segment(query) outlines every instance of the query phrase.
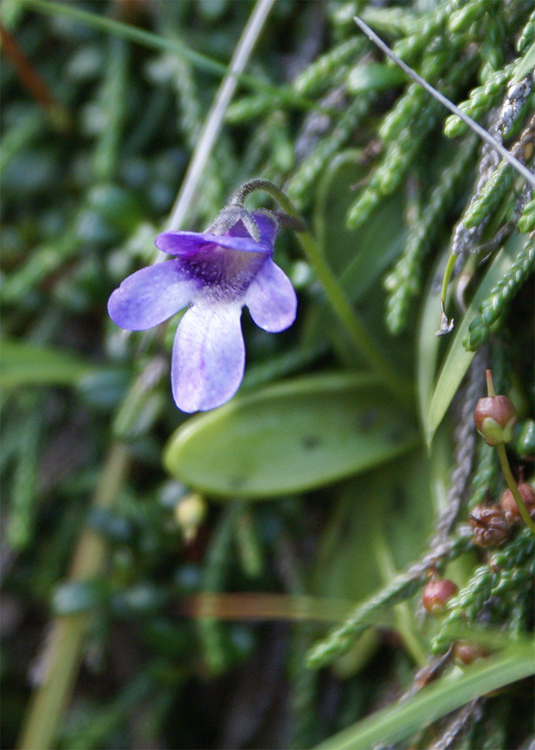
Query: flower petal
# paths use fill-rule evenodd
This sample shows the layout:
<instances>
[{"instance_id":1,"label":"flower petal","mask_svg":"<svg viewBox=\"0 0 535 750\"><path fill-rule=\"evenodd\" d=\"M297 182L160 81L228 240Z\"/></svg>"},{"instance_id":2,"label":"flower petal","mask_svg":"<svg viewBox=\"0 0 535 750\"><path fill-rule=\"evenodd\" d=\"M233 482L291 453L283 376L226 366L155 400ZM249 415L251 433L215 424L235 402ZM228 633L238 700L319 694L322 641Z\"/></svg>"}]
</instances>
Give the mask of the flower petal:
<instances>
[{"instance_id":1,"label":"flower petal","mask_svg":"<svg viewBox=\"0 0 535 750\"><path fill-rule=\"evenodd\" d=\"M257 211L252 213L259 229L260 237L261 241L267 242L268 244L273 245L278 231L279 226L277 220L267 212Z\"/></svg>"},{"instance_id":2,"label":"flower petal","mask_svg":"<svg viewBox=\"0 0 535 750\"><path fill-rule=\"evenodd\" d=\"M240 303L224 304L201 304L195 305L186 312L179 325L173 347L171 373L173 396L177 405L182 411L190 413L199 410L208 410L218 407L230 399L236 392L242 380L245 361L245 348L240 324L241 308Z\"/></svg>"},{"instance_id":3,"label":"flower petal","mask_svg":"<svg viewBox=\"0 0 535 750\"><path fill-rule=\"evenodd\" d=\"M254 211L252 215L257 225L260 236L260 240L270 245L274 244L275 239L278 229L278 223L276 219L266 211ZM242 221L238 221L227 233L231 236L242 237L249 237L250 234Z\"/></svg>"},{"instance_id":4,"label":"flower petal","mask_svg":"<svg viewBox=\"0 0 535 750\"><path fill-rule=\"evenodd\" d=\"M234 236L229 234L221 235L216 235L208 233L180 232L165 232L156 237L155 244L159 249L169 254L184 256L194 255L204 247L217 246L244 252L262 252L268 255L272 255L273 249L272 244L263 240L256 242L247 232L245 236Z\"/></svg>"},{"instance_id":5,"label":"flower petal","mask_svg":"<svg viewBox=\"0 0 535 750\"><path fill-rule=\"evenodd\" d=\"M288 277L271 259L267 259L248 288L245 298L245 303L248 307L255 323L263 329L269 332L279 332L289 327L294 321L296 316L297 302L296 294Z\"/></svg>"},{"instance_id":6,"label":"flower petal","mask_svg":"<svg viewBox=\"0 0 535 750\"><path fill-rule=\"evenodd\" d=\"M167 231L157 236L155 240L155 244L160 250L169 254L178 255L187 255L195 252L201 247L211 242L212 235L193 232L173 231Z\"/></svg>"},{"instance_id":7,"label":"flower petal","mask_svg":"<svg viewBox=\"0 0 535 750\"><path fill-rule=\"evenodd\" d=\"M130 330L145 330L155 326L166 320L188 304L193 298L198 287L197 283L189 278L181 268L179 260L171 260L144 268L127 277L112 294L108 302L108 311L111 318L118 326Z\"/></svg>"}]
</instances>

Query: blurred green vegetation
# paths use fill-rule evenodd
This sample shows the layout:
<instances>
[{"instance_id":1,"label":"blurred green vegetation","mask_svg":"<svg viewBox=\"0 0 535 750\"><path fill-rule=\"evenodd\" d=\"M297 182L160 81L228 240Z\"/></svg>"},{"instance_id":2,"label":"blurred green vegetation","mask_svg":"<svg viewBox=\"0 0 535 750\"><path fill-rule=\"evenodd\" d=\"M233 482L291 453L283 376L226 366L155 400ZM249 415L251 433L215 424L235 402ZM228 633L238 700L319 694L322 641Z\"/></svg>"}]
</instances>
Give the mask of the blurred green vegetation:
<instances>
[{"instance_id":1,"label":"blurred green vegetation","mask_svg":"<svg viewBox=\"0 0 535 750\"><path fill-rule=\"evenodd\" d=\"M287 228L277 238L276 259L299 291L298 320L280 336L262 332L243 314L248 366L239 396L216 412L190 417L176 410L169 388L168 365L176 319L149 334L120 331L107 317L106 300L126 275L155 260L155 235L164 230L229 61L255 5L247 0L103 0L52 4L37 0L2 0L1 94L1 400L2 748L306 748L328 739L333 750L360 738L371 747L528 748L532 730L533 688L526 635L533 630L533 536L517 527L499 550L474 549L466 508L485 501L498 502L505 485L492 450L474 435L472 412L490 366L498 389L513 399L520 419L509 453L514 472L534 480L533 278L535 239L533 190L511 168L374 48L351 20L359 13L409 65L499 138L534 173L533 82L535 23L532 0L421 0L393 2L274 0L180 227L200 231L213 221L236 187L255 176L281 185L301 212L360 322L401 381L412 383L413 401L403 405L374 374L334 314L316 275ZM420 591L434 570L449 575L461 590L442 619L423 616ZM463 677L444 653L467 630L496 656ZM456 320L450 343L439 337L441 276L452 247L459 257L447 311ZM424 700L394 702L439 675L437 712L429 714ZM384 738L379 724L336 734L391 703ZM246 205L274 207L264 195L255 193Z\"/></svg>"}]
</instances>

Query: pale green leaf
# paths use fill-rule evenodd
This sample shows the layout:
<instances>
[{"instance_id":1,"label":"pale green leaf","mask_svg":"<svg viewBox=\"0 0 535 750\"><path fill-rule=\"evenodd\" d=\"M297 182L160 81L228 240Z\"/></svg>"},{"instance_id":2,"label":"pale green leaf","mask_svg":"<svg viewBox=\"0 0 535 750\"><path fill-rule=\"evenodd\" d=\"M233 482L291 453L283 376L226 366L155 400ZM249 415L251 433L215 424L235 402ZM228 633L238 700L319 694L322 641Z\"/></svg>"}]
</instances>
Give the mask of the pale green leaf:
<instances>
[{"instance_id":1,"label":"pale green leaf","mask_svg":"<svg viewBox=\"0 0 535 750\"><path fill-rule=\"evenodd\" d=\"M432 530L435 513L430 491L428 461L424 451L420 449L389 464L388 471L379 468L355 479L345 486L337 507L324 533L311 583L313 592L320 596L352 601L355 606L375 593L409 563L425 550ZM376 642L358 639L360 645L333 663L337 674L347 676L363 665L365 654L373 650ZM412 617L402 610L405 605L399 605L395 612L398 630L411 647L418 638ZM383 613L379 624L393 626L392 615ZM418 655L421 660L421 648Z\"/></svg>"},{"instance_id":2,"label":"pale green leaf","mask_svg":"<svg viewBox=\"0 0 535 750\"><path fill-rule=\"evenodd\" d=\"M353 148L335 157L327 169L318 187L314 217L314 233L333 271L340 276L340 282L351 299L355 301L367 291L373 283L401 251L406 234L404 221L402 196L398 193L382 202L365 226L356 231L346 227L346 216L348 208L355 200L354 186L365 179L369 175L370 166L361 163L362 152Z\"/></svg>"},{"instance_id":3,"label":"pale green leaf","mask_svg":"<svg viewBox=\"0 0 535 750\"><path fill-rule=\"evenodd\" d=\"M401 410L396 400L385 392L369 374L359 375L324 375L307 377L269 387L245 397L238 397L215 411L192 418L173 435L165 451L164 462L169 472L187 485L214 496L255 498L270 497L317 487L372 468L405 452L419 440L412 418Z\"/></svg>"},{"instance_id":4,"label":"pale green leaf","mask_svg":"<svg viewBox=\"0 0 535 750\"><path fill-rule=\"evenodd\" d=\"M349 299L357 305L359 317L376 344L395 365L408 373L410 369L412 342L407 334L394 338L390 335L384 322L385 292L379 282L381 276L402 250L407 235L403 194L397 192L382 201L365 225L356 230L348 229L346 223L347 211L355 199L355 187L366 183L370 170L370 164L362 160L362 153L355 148L343 152L333 159L319 184L314 215L314 232L321 249ZM323 336L330 338L339 352L340 340L344 341L344 333L328 313L322 314L320 327ZM362 359L345 357L343 361L358 369L366 364ZM346 344L351 350L351 343L346 340Z\"/></svg>"},{"instance_id":5,"label":"pale green leaf","mask_svg":"<svg viewBox=\"0 0 535 750\"><path fill-rule=\"evenodd\" d=\"M417 367L416 372L417 384L418 406L420 418L425 434L427 434L427 422L431 400L433 395L440 347L444 342L444 338L436 336L441 313L440 300L440 294L436 292L434 282L440 268L444 269L449 251L448 247L442 258L435 266L430 276L430 282L421 308L417 344Z\"/></svg>"},{"instance_id":6,"label":"pale green leaf","mask_svg":"<svg viewBox=\"0 0 535 750\"><path fill-rule=\"evenodd\" d=\"M351 70L347 79L347 90L352 93L359 94L377 89L377 91L402 85L407 81L407 76L400 68L381 63L370 63L366 64L360 64Z\"/></svg>"}]
</instances>

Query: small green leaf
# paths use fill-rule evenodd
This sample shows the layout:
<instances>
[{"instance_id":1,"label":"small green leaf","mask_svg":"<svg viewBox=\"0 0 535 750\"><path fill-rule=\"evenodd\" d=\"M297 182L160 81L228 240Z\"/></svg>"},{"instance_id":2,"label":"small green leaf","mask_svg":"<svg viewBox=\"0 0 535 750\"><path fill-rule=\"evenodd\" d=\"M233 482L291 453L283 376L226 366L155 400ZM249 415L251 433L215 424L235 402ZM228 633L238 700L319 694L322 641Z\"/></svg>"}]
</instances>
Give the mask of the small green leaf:
<instances>
[{"instance_id":1,"label":"small green leaf","mask_svg":"<svg viewBox=\"0 0 535 750\"><path fill-rule=\"evenodd\" d=\"M374 90L376 91L401 85L407 81L407 75L398 67L394 67L380 63L359 64L350 72L347 79L347 89L350 93L359 94Z\"/></svg>"},{"instance_id":2,"label":"small green leaf","mask_svg":"<svg viewBox=\"0 0 535 750\"><path fill-rule=\"evenodd\" d=\"M47 348L37 347L31 344L6 340L1 341L0 379L4 388L11 388L25 386L50 385L74 385L85 375L97 368L64 351Z\"/></svg>"},{"instance_id":3,"label":"small green leaf","mask_svg":"<svg viewBox=\"0 0 535 750\"><path fill-rule=\"evenodd\" d=\"M399 406L396 400L382 390L371 375L324 375L305 378L269 387L243 398L237 398L214 412L193 417L175 433L165 449L164 464L170 473L195 489L220 497L264 498L314 488L372 468L401 454L416 444L418 437L413 421Z\"/></svg>"},{"instance_id":4,"label":"small green leaf","mask_svg":"<svg viewBox=\"0 0 535 750\"><path fill-rule=\"evenodd\" d=\"M524 55L522 60L517 69L513 78L513 82L519 82L532 71L535 67L535 41Z\"/></svg>"},{"instance_id":5,"label":"small green leaf","mask_svg":"<svg viewBox=\"0 0 535 750\"><path fill-rule=\"evenodd\" d=\"M525 242L525 238L518 235L509 240L504 247L497 255L483 278L473 299L460 324L456 327L456 331L433 394L425 423L425 429L428 446L430 445L436 430L443 418L474 356L474 352L467 352L462 343L467 334L469 325L479 312L480 305L488 296L493 287L511 266L520 245Z\"/></svg>"}]
</instances>

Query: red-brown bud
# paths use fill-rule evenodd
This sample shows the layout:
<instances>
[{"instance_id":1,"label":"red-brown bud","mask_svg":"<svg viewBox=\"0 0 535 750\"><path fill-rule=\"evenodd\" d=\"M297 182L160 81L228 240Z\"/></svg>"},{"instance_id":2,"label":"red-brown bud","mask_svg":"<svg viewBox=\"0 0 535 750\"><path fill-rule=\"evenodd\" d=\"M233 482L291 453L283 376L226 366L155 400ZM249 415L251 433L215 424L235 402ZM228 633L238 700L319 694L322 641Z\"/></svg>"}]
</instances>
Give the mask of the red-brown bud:
<instances>
[{"instance_id":1,"label":"red-brown bud","mask_svg":"<svg viewBox=\"0 0 535 750\"><path fill-rule=\"evenodd\" d=\"M432 580L428 582L423 592L422 601L424 607L428 613L435 616L444 613L448 600L458 592L458 587L451 580L445 579L443 580Z\"/></svg>"},{"instance_id":2,"label":"red-brown bud","mask_svg":"<svg viewBox=\"0 0 535 750\"><path fill-rule=\"evenodd\" d=\"M474 417L475 424L478 431L489 445L494 446L500 443L505 443L510 442L513 438L513 430L516 423L516 410L510 399L505 396L500 395L496 396L491 396L479 399L475 410Z\"/></svg>"},{"instance_id":3,"label":"red-brown bud","mask_svg":"<svg viewBox=\"0 0 535 750\"><path fill-rule=\"evenodd\" d=\"M469 516L469 522L472 528L474 535L474 542L480 546L498 546L506 540L510 532L510 525L507 521L503 510L500 505L485 506L486 505L478 505L473 508Z\"/></svg>"},{"instance_id":4,"label":"red-brown bud","mask_svg":"<svg viewBox=\"0 0 535 750\"><path fill-rule=\"evenodd\" d=\"M522 522L522 518L514 497L510 489L506 489L502 497L501 503L504 513L506 519L509 524L518 524ZM535 492L532 486L527 483L521 483L518 487L521 497L531 518L535 516Z\"/></svg>"},{"instance_id":5,"label":"red-brown bud","mask_svg":"<svg viewBox=\"0 0 535 750\"><path fill-rule=\"evenodd\" d=\"M471 664L476 660L486 658L490 653L483 647L478 644L463 640L455 642L452 653L452 657L455 662L463 666L467 666Z\"/></svg>"}]
</instances>

